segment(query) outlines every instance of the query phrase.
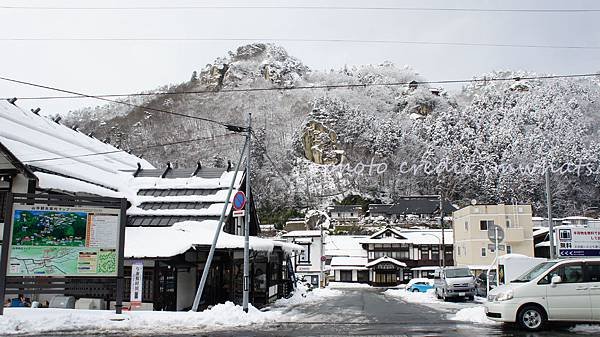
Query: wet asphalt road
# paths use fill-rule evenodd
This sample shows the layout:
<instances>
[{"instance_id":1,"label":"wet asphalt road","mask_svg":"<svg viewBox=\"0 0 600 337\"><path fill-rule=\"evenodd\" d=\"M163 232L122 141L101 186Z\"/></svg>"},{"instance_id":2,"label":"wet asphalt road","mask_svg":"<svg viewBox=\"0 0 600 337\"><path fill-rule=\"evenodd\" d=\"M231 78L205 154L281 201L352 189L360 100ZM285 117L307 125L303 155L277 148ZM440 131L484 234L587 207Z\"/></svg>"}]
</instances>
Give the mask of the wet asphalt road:
<instances>
[{"instance_id":1,"label":"wet asphalt road","mask_svg":"<svg viewBox=\"0 0 600 337\"><path fill-rule=\"evenodd\" d=\"M530 337L597 336L597 333L574 333L565 328L553 328L544 332L534 333L525 332L501 325L488 325L448 320L448 316L463 308L475 306L475 303L439 303L422 305L404 302L398 299L384 295L382 290L374 289L357 289L355 290L343 290L342 295L329 298L317 303L304 304L290 308L273 308L273 310L284 310L293 320L273 324L257 325L230 330L203 332L178 336L237 337L273 337L288 336L293 337L316 336L326 337L341 336L445 336L450 337L457 336L476 337L483 336ZM151 336L158 337L177 336L177 332L172 334ZM67 336L88 337L72 333ZM104 337L123 336L119 335L99 335ZM65 335L44 336L47 337L64 337Z\"/></svg>"}]
</instances>

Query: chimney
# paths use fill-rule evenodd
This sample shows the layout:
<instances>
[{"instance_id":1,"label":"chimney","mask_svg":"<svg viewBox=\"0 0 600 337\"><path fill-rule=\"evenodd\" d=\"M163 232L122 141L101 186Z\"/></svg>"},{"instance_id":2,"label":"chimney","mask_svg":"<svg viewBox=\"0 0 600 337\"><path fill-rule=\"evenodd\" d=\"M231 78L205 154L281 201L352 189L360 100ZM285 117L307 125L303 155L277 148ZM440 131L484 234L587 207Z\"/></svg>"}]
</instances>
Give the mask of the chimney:
<instances>
[{"instance_id":1,"label":"chimney","mask_svg":"<svg viewBox=\"0 0 600 337\"><path fill-rule=\"evenodd\" d=\"M35 114L35 115L39 115L39 113L41 110L39 107L35 109L31 109L31 112Z\"/></svg>"}]
</instances>

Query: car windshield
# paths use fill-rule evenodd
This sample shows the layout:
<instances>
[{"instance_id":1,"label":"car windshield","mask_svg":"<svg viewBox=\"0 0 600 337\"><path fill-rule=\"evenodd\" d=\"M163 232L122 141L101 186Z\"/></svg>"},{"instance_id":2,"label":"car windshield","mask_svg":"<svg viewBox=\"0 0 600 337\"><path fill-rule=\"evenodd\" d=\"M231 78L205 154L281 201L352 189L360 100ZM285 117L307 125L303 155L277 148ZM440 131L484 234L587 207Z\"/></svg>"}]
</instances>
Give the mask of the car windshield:
<instances>
[{"instance_id":1,"label":"car windshield","mask_svg":"<svg viewBox=\"0 0 600 337\"><path fill-rule=\"evenodd\" d=\"M558 262L554 261L552 262L545 262L538 265L534 267L518 278L512 281L510 281L514 283L517 282L521 283L528 282L534 279L552 267Z\"/></svg>"},{"instance_id":2,"label":"car windshield","mask_svg":"<svg viewBox=\"0 0 600 337\"><path fill-rule=\"evenodd\" d=\"M445 271L446 278L452 278L467 277L471 276L470 270L467 268L462 268L460 269L449 269Z\"/></svg>"}]
</instances>

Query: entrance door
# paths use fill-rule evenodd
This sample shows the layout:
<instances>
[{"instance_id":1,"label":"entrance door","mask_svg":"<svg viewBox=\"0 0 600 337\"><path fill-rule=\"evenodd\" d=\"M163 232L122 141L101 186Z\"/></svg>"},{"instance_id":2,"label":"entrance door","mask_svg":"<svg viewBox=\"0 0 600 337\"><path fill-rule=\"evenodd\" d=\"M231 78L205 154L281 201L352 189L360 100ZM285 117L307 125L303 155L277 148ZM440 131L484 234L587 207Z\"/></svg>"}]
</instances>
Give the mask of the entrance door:
<instances>
[{"instance_id":1,"label":"entrance door","mask_svg":"<svg viewBox=\"0 0 600 337\"><path fill-rule=\"evenodd\" d=\"M549 320L591 320L591 307L589 283L585 283L583 263L573 263L559 266L552 271L544 278L543 282L546 287ZM551 285L551 280L554 275L561 276L562 283Z\"/></svg>"}]
</instances>

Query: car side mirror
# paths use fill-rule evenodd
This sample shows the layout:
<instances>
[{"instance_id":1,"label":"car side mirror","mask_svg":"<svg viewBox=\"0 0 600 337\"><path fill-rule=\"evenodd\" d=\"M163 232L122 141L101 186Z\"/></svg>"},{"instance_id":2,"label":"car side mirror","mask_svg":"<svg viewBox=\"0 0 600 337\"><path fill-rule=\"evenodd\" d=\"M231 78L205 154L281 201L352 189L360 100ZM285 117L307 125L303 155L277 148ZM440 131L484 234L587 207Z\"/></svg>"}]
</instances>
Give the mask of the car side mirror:
<instances>
[{"instance_id":1,"label":"car side mirror","mask_svg":"<svg viewBox=\"0 0 600 337\"><path fill-rule=\"evenodd\" d=\"M554 285L558 284L562 282L562 280L561 276L557 275L556 275L551 278L551 284Z\"/></svg>"}]
</instances>

